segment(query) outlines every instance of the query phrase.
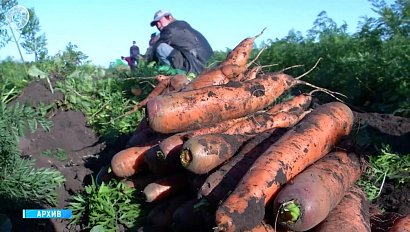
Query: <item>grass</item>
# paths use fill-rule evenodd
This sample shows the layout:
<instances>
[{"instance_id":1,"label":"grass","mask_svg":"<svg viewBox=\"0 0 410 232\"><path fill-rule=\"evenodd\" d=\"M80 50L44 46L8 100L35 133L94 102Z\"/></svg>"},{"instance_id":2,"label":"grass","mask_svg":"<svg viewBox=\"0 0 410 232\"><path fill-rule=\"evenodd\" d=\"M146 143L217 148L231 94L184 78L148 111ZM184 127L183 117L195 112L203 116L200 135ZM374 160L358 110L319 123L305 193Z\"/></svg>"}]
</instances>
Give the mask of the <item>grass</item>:
<instances>
[{"instance_id":1,"label":"grass","mask_svg":"<svg viewBox=\"0 0 410 232\"><path fill-rule=\"evenodd\" d=\"M403 155L392 153L390 146L384 146L380 151L379 155L370 156L369 159L370 168L367 169L360 180L358 181L358 185L362 187L366 193L370 201L374 200L379 197L382 191L384 184L388 181L394 185L395 187L400 188L406 182L410 181L410 154Z\"/></svg>"}]
</instances>

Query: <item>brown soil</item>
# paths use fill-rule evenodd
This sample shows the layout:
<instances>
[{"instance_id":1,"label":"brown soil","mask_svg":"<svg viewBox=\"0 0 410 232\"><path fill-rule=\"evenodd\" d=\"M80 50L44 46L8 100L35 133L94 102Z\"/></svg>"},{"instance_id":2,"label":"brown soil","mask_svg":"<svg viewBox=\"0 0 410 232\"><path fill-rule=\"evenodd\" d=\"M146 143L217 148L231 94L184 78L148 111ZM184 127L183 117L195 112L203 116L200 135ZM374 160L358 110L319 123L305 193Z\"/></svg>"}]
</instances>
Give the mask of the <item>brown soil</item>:
<instances>
[{"instance_id":1,"label":"brown soil","mask_svg":"<svg viewBox=\"0 0 410 232\"><path fill-rule=\"evenodd\" d=\"M66 180L60 191L59 205L55 208L66 208L70 196L84 190L84 186L88 184L91 176L95 176L99 170L110 162L112 156L123 148L128 139L127 135L118 139L115 146L108 146L87 126L86 119L83 113L58 109L49 117L53 124L52 128L49 132L39 129L34 133L28 133L25 138L21 139L19 147L23 156L27 156L36 159L36 167L46 167L55 168L62 172ZM388 115L361 113L355 113L358 125L369 130L372 136L375 135L393 146L395 150L404 154L410 154L410 119ZM373 204L373 208L378 209L382 208L396 215L410 213L410 183L406 183L404 187L400 189L395 188L392 184L387 181L379 199ZM74 228L67 229L68 220L35 220L21 219L21 212L17 212L10 215L13 226L13 231L79 231ZM28 102L36 106L41 102L45 104L54 103L64 97L59 91L52 94L43 82L39 81L31 84L25 88L22 94L16 101L21 102ZM67 159L63 160L44 155L44 151L55 151L62 148L67 154ZM371 153L374 144L369 140L363 140L360 145L367 153ZM374 231L386 231L389 223L380 223ZM379 221L385 220L379 217ZM372 222L377 225L377 221Z\"/></svg>"}]
</instances>

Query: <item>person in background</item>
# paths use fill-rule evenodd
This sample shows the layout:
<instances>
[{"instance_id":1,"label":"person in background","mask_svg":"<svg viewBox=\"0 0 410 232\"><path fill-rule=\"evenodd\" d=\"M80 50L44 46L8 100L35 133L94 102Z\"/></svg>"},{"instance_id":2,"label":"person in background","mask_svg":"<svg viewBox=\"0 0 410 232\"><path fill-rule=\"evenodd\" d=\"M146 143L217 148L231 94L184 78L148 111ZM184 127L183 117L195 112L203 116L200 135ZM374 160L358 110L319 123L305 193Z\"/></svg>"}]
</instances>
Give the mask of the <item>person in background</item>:
<instances>
[{"instance_id":1,"label":"person in background","mask_svg":"<svg viewBox=\"0 0 410 232\"><path fill-rule=\"evenodd\" d=\"M133 41L132 43L132 47L131 45L130 50L131 64L130 66L131 70L135 70L136 64L137 66L138 58L140 56L140 52L139 48L136 44L136 41Z\"/></svg>"},{"instance_id":2,"label":"person in background","mask_svg":"<svg viewBox=\"0 0 410 232\"><path fill-rule=\"evenodd\" d=\"M209 59L213 54L212 48L204 36L199 32L190 26L187 22L180 20L176 20L170 12L165 10L160 10L155 13L153 21L149 24L152 26L156 26L160 32L160 36L153 46L153 55L147 60L149 61L153 60L157 61L162 65L168 65L175 69L179 69L198 74L204 69Z\"/></svg>"},{"instance_id":3,"label":"person in background","mask_svg":"<svg viewBox=\"0 0 410 232\"><path fill-rule=\"evenodd\" d=\"M131 69L133 65L132 60L133 59L129 56L127 57L121 56L121 58L125 63L126 61L126 63L130 68Z\"/></svg>"},{"instance_id":4,"label":"person in background","mask_svg":"<svg viewBox=\"0 0 410 232\"><path fill-rule=\"evenodd\" d=\"M155 33L152 33L150 37L150 39L148 43L149 46L148 47L146 52L144 56L144 58L148 59L152 61L153 59L153 47L156 42L159 38L159 34Z\"/></svg>"}]
</instances>

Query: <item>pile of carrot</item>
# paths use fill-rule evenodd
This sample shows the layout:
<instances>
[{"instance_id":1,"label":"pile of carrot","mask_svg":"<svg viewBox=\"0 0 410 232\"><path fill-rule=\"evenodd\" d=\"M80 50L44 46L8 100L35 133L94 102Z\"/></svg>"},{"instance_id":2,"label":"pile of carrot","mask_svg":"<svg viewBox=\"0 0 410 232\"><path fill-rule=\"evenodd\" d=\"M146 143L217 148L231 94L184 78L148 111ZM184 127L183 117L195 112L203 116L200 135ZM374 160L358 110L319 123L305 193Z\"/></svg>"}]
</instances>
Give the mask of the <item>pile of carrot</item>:
<instances>
[{"instance_id":1,"label":"pile of carrot","mask_svg":"<svg viewBox=\"0 0 410 232\"><path fill-rule=\"evenodd\" d=\"M146 117L133 135L125 149L114 156L111 162L111 167L114 174L132 187L138 188L152 209L144 221L139 231L288 231L334 231L335 227L340 231L347 224L358 231L370 231L368 209L364 195L355 185L362 173L362 159L356 154L338 147L342 140L350 134L354 121L353 113L348 106L338 101L312 106L312 95L316 90L287 98L282 98L296 85L313 85L282 72L271 72L263 73L261 68L248 61L253 48L253 42L259 35L244 40L235 47L221 64L203 71L195 80L188 81L180 75L173 77L157 77L159 85L136 108L146 107ZM355 218L341 215L349 211Z\"/></svg>"}]
</instances>

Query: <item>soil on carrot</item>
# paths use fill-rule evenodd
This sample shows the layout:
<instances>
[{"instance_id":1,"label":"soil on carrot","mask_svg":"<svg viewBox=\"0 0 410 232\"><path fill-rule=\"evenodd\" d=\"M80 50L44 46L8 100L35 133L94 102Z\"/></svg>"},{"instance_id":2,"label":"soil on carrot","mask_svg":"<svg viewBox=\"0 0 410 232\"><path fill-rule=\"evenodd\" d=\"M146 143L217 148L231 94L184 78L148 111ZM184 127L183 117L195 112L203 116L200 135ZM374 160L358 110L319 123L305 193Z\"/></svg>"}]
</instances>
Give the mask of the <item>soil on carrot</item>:
<instances>
[{"instance_id":1,"label":"soil on carrot","mask_svg":"<svg viewBox=\"0 0 410 232\"><path fill-rule=\"evenodd\" d=\"M66 181L59 191L59 204L54 208L66 208L71 196L84 190L85 186L89 184L91 177L96 175L100 169L109 163L113 155L124 148L129 136L125 135L119 138L115 145L109 145L100 139L87 124L86 119L83 113L69 110L56 109L50 117L53 126L49 132L40 128L33 133L27 133L25 137L20 140L19 146L22 156L36 159L36 167L46 167L58 169L65 176ZM370 138L376 137L387 144L391 144L396 151L405 154L410 154L410 119L386 115L366 113L355 113L356 117ZM379 198L374 203L372 207L396 214L410 214L410 183L399 189L387 181ZM68 228L69 220L46 220L22 219L21 212L11 212L9 216L12 222L13 231L41 231L45 232L64 231L80 231L72 227ZM14 102L28 102L34 105L52 103L63 99L63 95L57 91L51 92L44 81L38 81L27 86L19 98ZM360 145L370 155L374 150L374 142L364 139ZM380 223L375 231L387 231L387 223ZM46 154L63 150L60 156L51 156ZM41 206L46 209L50 206Z\"/></svg>"}]
</instances>

